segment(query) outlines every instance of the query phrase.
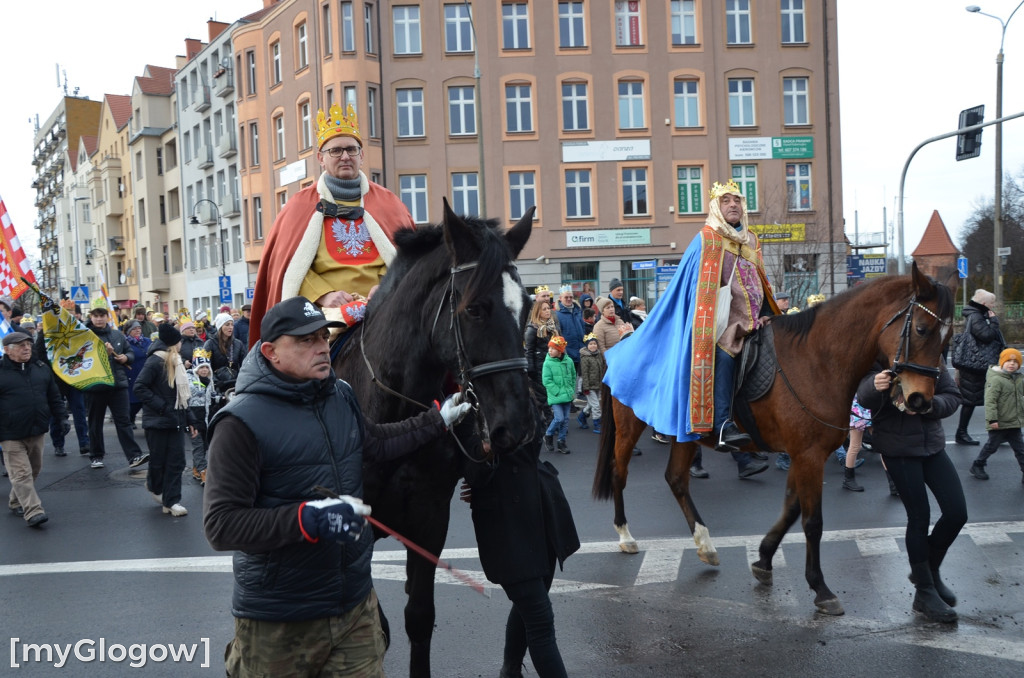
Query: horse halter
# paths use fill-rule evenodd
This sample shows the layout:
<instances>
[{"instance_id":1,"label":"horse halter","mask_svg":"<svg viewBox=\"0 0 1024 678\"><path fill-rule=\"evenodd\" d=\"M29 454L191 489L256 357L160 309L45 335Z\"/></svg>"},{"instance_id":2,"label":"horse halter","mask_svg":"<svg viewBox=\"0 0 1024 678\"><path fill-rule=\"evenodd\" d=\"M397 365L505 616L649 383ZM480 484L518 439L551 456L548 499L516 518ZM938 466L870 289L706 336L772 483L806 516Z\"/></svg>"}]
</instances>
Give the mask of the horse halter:
<instances>
[{"instance_id":1,"label":"horse halter","mask_svg":"<svg viewBox=\"0 0 1024 678\"><path fill-rule=\"evenodd\" d=\"M892 363L892 372L897 375L904 371L911 371L937 380L941 371L938 367L930 367L911 362L909 362L910 344L910 327L912 322L914 307L920 308L940 322L940 324L948 326L953 321L940 318L937 314L917 301L915 294L910 300L906 308L898 312L884 324L881 330L883 332L902 315L904 315L904 322L900 337L901 341L895 357Z\"/></svg>"}]
</instances>

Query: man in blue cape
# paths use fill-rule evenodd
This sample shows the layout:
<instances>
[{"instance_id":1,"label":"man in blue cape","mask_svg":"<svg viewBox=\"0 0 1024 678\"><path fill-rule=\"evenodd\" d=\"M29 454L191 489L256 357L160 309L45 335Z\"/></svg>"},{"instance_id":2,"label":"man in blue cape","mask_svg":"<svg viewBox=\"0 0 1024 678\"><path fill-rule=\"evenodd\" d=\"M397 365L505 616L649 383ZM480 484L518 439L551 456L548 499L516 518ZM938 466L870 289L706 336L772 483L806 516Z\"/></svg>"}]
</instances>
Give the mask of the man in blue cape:
<instances>
[{"instance_id":1,"label":"man in blue cape","mask_svg":"<svg viewBox=\"0 0 1024 678\"><path fill-rule=\"evenodd\" d=\"M615 346L605 354L608 366L604 381L616 398L657 431L675 436L681 442L713 435L718 451L734 452L752 440L730 420L735 358L741 353L744 338L762 324L767 316L779 313L764 269L758 237L748 228L746 202L735 181L723 185L716 182L711 189L707 223L689 245L671 282L644 322L631 337ZM728 312L717 307L728 302Z\"/></svg>"}]
</instances>

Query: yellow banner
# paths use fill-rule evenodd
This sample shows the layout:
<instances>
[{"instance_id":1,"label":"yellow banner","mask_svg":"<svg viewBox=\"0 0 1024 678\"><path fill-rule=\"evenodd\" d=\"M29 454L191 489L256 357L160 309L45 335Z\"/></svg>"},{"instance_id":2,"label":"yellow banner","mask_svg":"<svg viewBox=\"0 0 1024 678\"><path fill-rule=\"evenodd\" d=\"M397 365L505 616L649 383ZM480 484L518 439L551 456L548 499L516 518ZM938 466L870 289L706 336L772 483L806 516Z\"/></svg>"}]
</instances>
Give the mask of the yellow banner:
<instances>
[{"instance_id":1,"label":"yellow banner","mask_svg":"<svg viewBox=\"0 0 1024 678\"><path fill-rule=\"evenodd\" d=\"M55 306L43 313L43 331L47 354L56 375L62 380L76 389L83 390L100 385L113 386L115 382L107 352L103 344L96 335L79 321L65 308Z\"/></svg>"},{"instance_id":2,"label":"yellow banner","mask_svg":"<svg viewBox=\"0 0 1024 678\"><path fill-rule=\"evenodd\" d=\"M767 224L749 225L750 230L756 233L762 244L785 242L804 242L806 239L806 224L801 223L797 224Z\"/></svg>"}]
</instances>

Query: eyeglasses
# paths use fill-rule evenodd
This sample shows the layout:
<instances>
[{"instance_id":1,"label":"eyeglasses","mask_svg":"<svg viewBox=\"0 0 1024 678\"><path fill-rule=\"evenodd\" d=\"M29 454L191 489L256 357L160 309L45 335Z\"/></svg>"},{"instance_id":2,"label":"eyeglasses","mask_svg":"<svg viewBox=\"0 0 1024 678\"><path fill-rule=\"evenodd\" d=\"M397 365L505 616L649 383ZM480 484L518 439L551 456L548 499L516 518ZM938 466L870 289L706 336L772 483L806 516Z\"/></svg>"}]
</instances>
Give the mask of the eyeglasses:
<instances>
[{"instance_id":1,"label":"eyeglasses","mask_svg":"<svg viewBox=\"0 0 1024 678\"><path fill-rule=\"evenodd\" d=\"M347 154L351 158L356 157L362 150L360 146L349 146L345 147L336 147L325 149L321 152L333 158L340 158L343 154Z\"/></svg>"}]
</instances>

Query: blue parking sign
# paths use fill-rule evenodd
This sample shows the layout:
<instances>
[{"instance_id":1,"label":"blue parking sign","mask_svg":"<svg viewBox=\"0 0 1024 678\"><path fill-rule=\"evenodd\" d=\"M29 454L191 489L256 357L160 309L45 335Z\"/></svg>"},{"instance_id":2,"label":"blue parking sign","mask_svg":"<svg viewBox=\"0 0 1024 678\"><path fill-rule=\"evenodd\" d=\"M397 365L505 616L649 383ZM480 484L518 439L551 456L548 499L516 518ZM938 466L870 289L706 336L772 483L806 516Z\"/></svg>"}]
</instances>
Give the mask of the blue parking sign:
<instances>
[{"instance_id":1,"label":"blue parking sign","mask_svg":"<svg viewBox=\"0 0 1024 678\"><path fill-rule=\"evenodd\" d=\"M230 304L232 301L232 292L230 288L220 288L220 303L225 304Z\"/></svg>"}]
</instances>

